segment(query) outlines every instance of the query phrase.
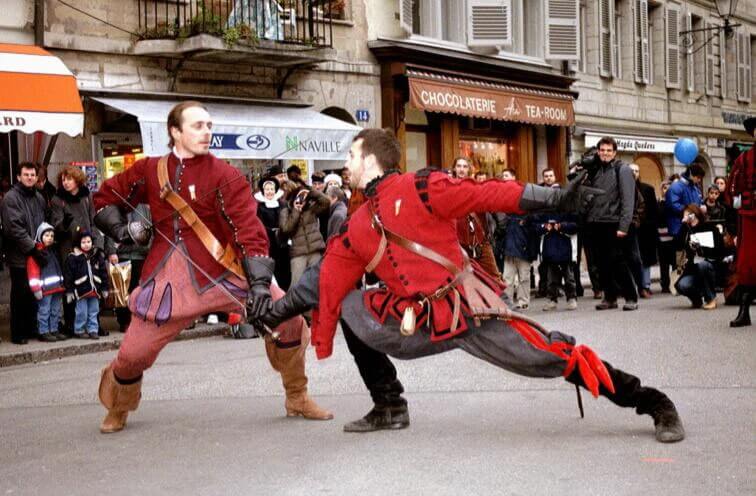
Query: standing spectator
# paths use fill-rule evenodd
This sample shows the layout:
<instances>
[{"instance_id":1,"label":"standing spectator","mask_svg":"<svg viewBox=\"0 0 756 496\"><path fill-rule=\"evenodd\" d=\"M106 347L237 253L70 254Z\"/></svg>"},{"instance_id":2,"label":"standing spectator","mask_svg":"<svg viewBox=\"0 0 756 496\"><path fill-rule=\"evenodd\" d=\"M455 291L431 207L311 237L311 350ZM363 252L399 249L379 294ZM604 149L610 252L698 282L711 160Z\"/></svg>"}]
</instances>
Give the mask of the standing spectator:
<instances>
[{"instance_id":1,"label":"standing spectator","mask_svg":"<svg viewBox=\"0 0 756 496\"><path fill-rule=\"evenodd\" d=\"M714 179L713 183L718 189L720 193L720 201L724 201L724 197L726 190L727 183L727 179L723 176L716 176Z\"/></svg>"},{"instance_id":2,"label":"standing spectator","mask_svg":"<svg viewBox=\"0 0 756 496\"><path fill-rule=\"evenodd\" d=\"M487 172L480 170L474 174L474 178L476 182L483 182L487 180L488 179L487 174Z\"/></svg>"},{"instance_id":3,"label":"standing spectator","mask_svg":"<svg viewBox=\"0 0 756 496\"><path fill-rule=\"evenodd\" d=\"M636 186L643 200L643 210L639 220L640 224L637 231L640 254L642 265L642 274L639 294L643 298L648 298L652 295L651 288L651 267L658 262L657 250L659 242L658 228L659 216L656 194L653 186L640 181L640 167L634 163L629 165L636 180Z\"/></svg>"},{"instance_id":4,"label":"standing spectator","mask_svg":"<svg viewBox=\"0 0 756 496\"><path fill-rule=\"evenodd\" d=\"M627 240L635 204L635 181L631 170L626 163L616 158L617 144L612 137L602 137L598 143L599 164L588 176L591 186L604 190L604 194L595 197L586 214L587 228L592 243L596 243L594 253L599 272L604 298L595 308L599 310L617 308L617 297L620 292L625 299L623 310L636 310L638 306L638 291L627 262L633 257L632 246Z\"/></svg>"},{"instance_id":5,"label":"standing spectator","mask_svg":"<svg viewBox=\"0 0 756 496\"><path fill-rule=\"evenodd\" d=\"M703 308L707 310L716 309L716 294L715 290L717 275L726 271L726 266L722 261L725 255L723 238L719 227L713 223L707 223L702 209L697 205L691 204L684 209L681 228L678 234L679 241L678 245L686 252L685 265L682 270L682 274L675 285L677 292L689 298L693 308ZM711 238L711 245L700 242L704 234ZM695 261L700 256L703 260Z\"/></svg>"},{"instance_id":6,"label":"standing spectator","mask_svg":"<svg viewBox=\"0 0 756 496\"><path fill-rule=\"evenodd\" d=\"M665 214L670 235L676 237L682 224L682 213L686 206L690 204L701 205L703 201L700 188L701 183L705 174L703 167L697 163L693 163L687 169L680 178L672 183L665 196Z\"/></svg>"},{"instance_id":7,"label":"standing spectator","mask_svg":"<svg viewBox=\"0 0 756 496\"><path fill-rule=\"evenodd\" d=\"M347 208L345 202L345 196L342 189L336 186L331 186L326 191L326 195L329 199L330 203L329 215L327 229L326 241L336 234L338 234L347 217Z\"/></svg>"},{"instance_id":8,"label":"standing spectator","mask_svg":"<svg viewBox=\"0 0 756 496\"><path fill-rule=\"evenodd\" d=\"M10 313L11 341L15 344L27 344L30 337L36 333L36 325L37 304L34 296L29 287L26 258L31 255L40 265L44 265L44 256L37 250L34 237L38 226L45 221L46 201L36 187L37 177L36 164L24 162L17 165L17 181L4 197L0 209L2 220L4 239L4 247L11 280Z\"/></svg>"},{"instance_id":9,"label":"standing spectator","mask_svg":"<svg viewBox=\"0 0 756 496\"><path fill-rule=\"evenodd\" d=\"M48 167L42 164L38 164L38 172L37 187L42 195L45 199L48 205L51 203L52 198L55 194L56 190L55 186L50 183L48 177L47 173Z\"/></svg>"},{"instance_id":10,"label":"standing spectator","mask_svg":"<svg viewBox=\"0 0 756 496\"><path fill-rule=\"evenodd\" d=\"M666 181L661 184L661 195L658 201L657 214L658 212L657 225L657 229L659 241L659 246L658 250L660 271L660 284L662 293L670 293L670 269L675 270L675 244L674 237L670 235L665 216L661 214L665 213L665 195L670 186L670 182Z\"/></svg>"},{"instance_id":11,"label":"standing spectator","mask_svg":"<svg viewBox=\"0 0 756 496\"><path fill-rule=\"evenodd\" d=\"M305 182L302 178L302 172L300 168L296 165L292 165L286 169L286 173L288 180L294 183L298 186L305 186Z\"/></svg>"},{"instance_id":12,"label":"standing spectator","mask_svg":"<svg viewBox=\"0 0 756 496\"><path fill-rule=\"evenodd\" d=\"M68 255L73 251L78 234L83 231L92 233L94 245L100 249L104 249L104 241L95 228L94 223L95 210L93 205L92 196L86 185L86 175L80 167L69 165L61 172L59 180L60 184L50 203L50 223L55 227L59 261L63 265ZM67 299L64 305L64 318L66 331L69 335L73 333L76 303Z\"/></svg>"},{"instance_id":13,"label":"standing spectator","mask_svg":"<svg viewBox=\"0 0 756 496\"><path fill-rule=\"evenodd\" d=\"M556 310L560 288L564 279L564 290L567 301L567 310L575 310L577 306L574 273L570 264L572 260L572 242L570 235L577 233L577 225L569 216L552 216L544 223L539 225L537 233L543 235L541 258L547 269L547 302L543 308L544 311Z\"/></svg>"},{"instance_id":14,"label":"standing spectator","mask_svg":"<svg viewBox=\"0 0 756 496\"><path fill-rule=\"evenodd\" d=\"M74 337L95 339L99 338L99 326L98 321L100 296L106 300L108 293L108 278L105 259L102 251L95 246L91 232L83 230L77 233L75 246L72 253L67 256L65 263L65 274L66 296L67 301L71 302L75 301L75 312Z\"/></svg>"},{"instance_id":15,"label":"standing spectator","mask_svg":"<svg viewBox=\"0 0 756 496\"><path fill-rule=\"evenodd\" d=\"M538 273L537 295L540 297L548 296L548 262L544 262L543 257L541 257L540 262L537 269ZM546 187L554 187L558 188L560 187L556 180L556 175L554 170L550 168L542 170L542 181L539 185Z\"/></svg>"},{"instance_id":16,"label":"standing spectator","mask_svg":"<svg viewBox=\"0 0 756 496\"><path fill-rule=\"evenodd\" d=\"M44 263L40 264L32 255L27 258L27 271L29 275L29 285L38 303L37 319L39 340L45 342L54 342L68 339L64 334L58 332L58 325L61 317L62 305L62 295L65 291L62 270L52 246L54 242L54 227L44 221L37 229L35 239L37 251L44 257Z\"/></svg>"},{"instance_id":17,"label":"standing spectator","mask_svg":"<svg viewBox=\"0 0 756 496\"><path fill-rule=\"evenodd\" d=\"M529 216L525 216L513 214L506 214L503 219L503 254L504 258L503 269L503 279L506 284L505 292L513 303L516 295L516 308L525 310L529 308L530 299L531 265L537 254L538 249L537 236Z\"/></svg>"},{"instance_id":18,"label":"standing spectator","mask_svg":"<svg viewBox=\"0 0 756 496\"><path fill-rule=\"evenodd\" d=\"M345 167L340 170L340 176L342 180L342 188L348 201L350 200L352 195L351 174L350 170Z\"/></svg>"},{"instance_id":19,"label":"standing spectator","mask_svg":"<svg viewBox=\"0 0 756 496\"><path fill-rule=\"evenodd\" d=\"M106 252L112 253L108 257L110 263L115 265L121 262L130 262L131 266L131 275L128 290L129 294L138 287L145 260L151 244L151 242L144 245L136 243L118 243L112 248L106 248ZM151 212L147 203L141 203L136 206L136 211L128 212L127 217L128 222L151 222ZM131 321L131 310L127 307L116 307L115 312L120 332L126 332ZM106 246L110 244L111 238L106 238Z\"/></svg>"},{"instance_id":20,"label":"standing spectator","mask_svg":"<svg viewBox=\"0 0 756 496\"><path fill-rule=\"evenodd\" d=\"M721 194L717 185L714 184L708 187L706 198L704 202L706 216L708 221L719 221L724 222L725 218L726 218L724 205L719 200Z\"/></svg>"},{"instance_id":21,"label":"standing spectator","mask_svg":"<svg viewBox=\"0 0 756 496\"><path fill-rule=\"evenodd\" d=\"M284 193L275 177L263 177L258 184L259 190L254 194L254 198L257 202L257 214L265 228L269 242L269 255L275 262L274 274L277 284L284 290L288 290L291 282L291 270L287 238L281 231L279 222L281 211L287 207L283 199Z\"/></svg>"},{"instance_id":22,"label":"standing spectator","mask_svg":"<svg viewBox=\"0 0 756 496\"><path fill-rule=\"evenodd\" d=\"M343 189L343 182L342 178L339 174L331 173L326 175L324 179L324 189L327 189L332 186L336 186Z\"/></svg>"},{"instance_id":23,"label":"standing spectator","mask_svg":"<svg viewBox=\"0 0 756 496\"><path fill-rule=\"evenodd\" d=\"M727 193L729 202L733 209L737 210L737 253L736 257L737 279L741 299L738 315L730 324L731 327L751 326L750 307L756 295L756 248L756 144L751 149L741 154L735 162L729 176ZM752 137L756 137L756 117L750 117L744 121L745 131Z\"/></svg>"},{"instance_id":24,"label":"standing spectator","mask_svg":"<svg viewBox=\"0 0 756 496\"><path fill-rule=\"evenodd\" d=\"M470 257L478 262L488 274L497 279L501 277L495 259L491 242L489 220L485 213L471 213L457 220L457 232L460 243ZM456 157L451 174L458 179L471 179L471 168L469 160L464 157Z\"/></svg>"},{"instance_id":25,"label":"standing spectator","mask_svg":"<svg viewBox=\"0 0 756 496\"><path fill-rule=\"evenodd\" d=\"M320 213L329 209L330 203L326 196L317 191L301 188L293 193L288 203L280 212L279 223L282 234L291 238L289 253L291 269L291 285L296 284L306 268L317 263L321 258L325 248L325 242L320 232L317 218Z\"/></svg>"},{"instance_id":26,"label":"standing spectator","mask_svg":"<svg viewBox=\"0 0 756 496\"><path fill-rule=\"evenodd\" d=\"M325 177L325 173L321 171L316 171L311 176L312 189L325 194L326 189L324 179ZM329 210L326 210L318 216L319 225L321 234L324 240L327 240L328 234ZM346 201L343 202L346 206Z\"/></svg>"}]
</instances>

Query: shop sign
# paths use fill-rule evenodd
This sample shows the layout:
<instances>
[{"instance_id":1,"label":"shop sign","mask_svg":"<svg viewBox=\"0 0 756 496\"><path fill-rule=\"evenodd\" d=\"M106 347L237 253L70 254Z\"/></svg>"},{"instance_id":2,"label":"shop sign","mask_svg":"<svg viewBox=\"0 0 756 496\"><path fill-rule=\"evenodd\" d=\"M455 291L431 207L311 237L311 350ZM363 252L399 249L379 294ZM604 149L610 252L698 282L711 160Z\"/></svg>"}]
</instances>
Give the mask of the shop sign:
<instances>
[{"instance_id":1,"label":"shop sign","mask_svg":"<svg viewBox=\"0 0 756 496\"><path fill-rule=\"evenodd\" d=\"M77 166L81 168L85 174L86 180L86 185L90 192L97 192L99 188L98 180L97 167L97 162L89 161L85 162L70 162L69 165Z\"/></svg>"},{"instance_id":2,"label":"shop sign","mask_svg":"<svg viewBox=\"0 0 756 496\"><path fill-rule=\"evenodd\" d=\"M458 84L447 84L430 80L410 78L410 103L413 107L423 110L456 114L482 118L516 121L534 124L568 126L574 124L574 112L571 100L542 97L493 89L486 89Z\"/></svg>"},{"instance_id":3,"label":"shop sign","mask_svg":"<svg viewBox=\"0 0 756 496\"><path fill-rule=\"evenodd\" d=\"M246 149L259 151L269 148L270 144L270 139L263 135L259 134L250 135L234 134L225 134L217 133L212 135L210 149L213 150L242 150Z\"/></svg>"},{"instance_id":4,"label":"shop sign","mask_svg":"<svg viewBox=\"0 0 756 496\"><path fill-rule=\"evenodd\" d=\"M625 151L655 153L660 153L673 154L675 144L677 140L669 138L641 137L607 134L590 133L586 131L585 138L585 147L588 148L596 146L601 138L607 136L614 138L617 143L619 151Z\"/></svg>"},{"instance_id":5,"label":"shop sign","mask_svg":"<svg viewBox=\"0 0 756 496\"><path fill-rule=\"evenodd\" d=\"M299 151L325 153L341 153L341 145L340 141L308 139L301 139L297 136L286 136L286 151Z\"/></svg>"},{"instance_id":6,"label":"shop sign","mask_svg":"<svg viewBox=\"0 0 756 496\"><path fill-rule=\"evenodd\" d=\"M745 120L750 116L748 114L737 112L722 111L721 113L724 123L732 126L736 126L742 128Z\"/></svg>"}]
</instances>

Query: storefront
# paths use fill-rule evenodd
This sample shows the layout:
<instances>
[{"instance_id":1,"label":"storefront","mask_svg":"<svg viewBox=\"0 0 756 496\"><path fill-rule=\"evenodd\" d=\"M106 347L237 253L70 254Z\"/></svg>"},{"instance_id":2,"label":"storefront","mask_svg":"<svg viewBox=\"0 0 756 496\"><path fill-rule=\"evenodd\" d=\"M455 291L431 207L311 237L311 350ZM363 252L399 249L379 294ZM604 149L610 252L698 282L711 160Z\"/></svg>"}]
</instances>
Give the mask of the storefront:
<instances>
[{"instance_id":1,"label":"storefront","mask_svg":"<svg viewBox=\"0 0 756 496\"><path fill-rule=\"evenodd\" d=\"M305 105L280 102L270 105L236 102L210 102L205 104L213 120L213 133L210 151L254 178L260 175L267 167L280 162L285 168L291 165L298 165L307 179L313 171L343 163L352 140L361 128L315 111ZM180 100L124 98L93 96L92 100L103 106L106 113L116 115L105 121L122 121L124 116L136 121L127 132L113 132L113 127L103 126L103 132L92 134L92 155L102 181L128 168L141 157L163 155L169 150L166 120L170 109Z\"/></svg>"},{"instance_id":2,"label":"storefront","mask_svg":"<svg viewBox=\"0 0 756 496\"><path fill-rule=\"evenodd\" d=\"M15 181L14 167L21 162L28 161L48 165L60 132L72 137L82 134L84 121L83 109L75 78L61 60L37 46L8 44L0 44L0 131L0 177L5 188Z\"/></svg>"},{"instance_id":3,"label":"storefront","mask_svg":"<svg viewBox=\"0 0 756 496\"><path fill-rule=\"evenodd\" d=\"M382 126L394 129L403 147L403 170L412 171L428 166L450 168L456 156L471 158L475 171L485 171L491 178L507 168L515 169L519 180L540 182L540 172L547 167L555 169L558 179L566 177L568 130L575 122L573 107L574 94L569 89L572 79L543 68L526 67L500 59L466 54L476 60L462 60L460 54L424 46L412 46L405 42L383 40L369 44L382 65Z\"/></svg>"}]
</instances>

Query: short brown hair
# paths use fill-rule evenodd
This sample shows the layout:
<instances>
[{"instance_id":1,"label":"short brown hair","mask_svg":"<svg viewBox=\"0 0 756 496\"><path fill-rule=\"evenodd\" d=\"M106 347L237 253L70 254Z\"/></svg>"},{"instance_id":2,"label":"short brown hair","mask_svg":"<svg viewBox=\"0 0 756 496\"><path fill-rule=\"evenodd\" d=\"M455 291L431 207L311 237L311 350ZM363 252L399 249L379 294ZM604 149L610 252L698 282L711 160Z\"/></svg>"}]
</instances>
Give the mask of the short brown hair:
<instances>
[{"instance_id":1,"label":"short brown hair","mask_svg":"<svg viewBox=\"0 0 756 496\"><path fill-rule=\"evenodd\" d=\"M20 162L16 167L16 175L19 176L21 175L22 169L34 169L36 174L38 174L39 168L38 164L36 164L32 162Z\"/></svg>"},{"instance_id":2,"label":"short brown hair","mask_svg":"<svg viewBox=\"0 0 756 496\"><path fill-rule=\"evenodd\" d=\"M611 145L614 151L617 151L618 147L617 143L615 139L609 136L603 136L598 142L596 146L597 149L601 147L601 145Z\"/></svg>"},{"instance_id":3,"label":"short brown hair","mask_svg":"<svg viewBox=\"0 0 756 496\"><path fill-rule=\"evenodd\" d=\"M689 211L695 215L698 218L699 222L705 222L706 216L702 209L696 203L692 203L685 206L684 211Z\"/></svg>"},{"instance_id":4,"label":"short brown hair","mask_svg":"<svg viewBox=\"0 0 756 496\"><path fill-rule=\"evenodd\" d=\"M372 154L376 157L376 161L384 171L393 168L398 168L401 160L401 147L399 142L392 131L386 129L372 128L361 130L352 141L362 140L361 148L363 158Z\"/></svg>"},{"instance_id":5,"label":"short brown hair","mask_svg":"<svg viewBox=\"0 0 756 496\"><path fill-rule=\"evenodd\" d=\"M67 165L60 174L60 181L67 177L73 179L79 187L83 186L86 181L86 175L81 167L73 165Z\"/></svg>"},{"instance_id":6,"label":"short brown hair","mask_svg":"<svg viewBox=\"0 0 756 496\"><path fill-rule=\"evenodd\" d=\"M192 107L198 107L207 111L207 108L200 101L188 100L177 104L170 111L167 118L167 128L169 140L168 146L171 148L175 145L171 132L171 128L176 128L180 130L183 122L183 111Z\"/></svg>"}]
</instances>

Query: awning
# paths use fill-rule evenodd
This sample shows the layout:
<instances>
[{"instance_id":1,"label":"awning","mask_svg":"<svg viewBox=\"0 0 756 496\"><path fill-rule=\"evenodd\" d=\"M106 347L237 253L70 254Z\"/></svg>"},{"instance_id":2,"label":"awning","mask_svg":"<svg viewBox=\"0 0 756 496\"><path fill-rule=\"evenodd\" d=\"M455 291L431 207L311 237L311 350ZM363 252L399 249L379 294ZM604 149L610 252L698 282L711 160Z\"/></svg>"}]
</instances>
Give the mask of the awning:
<instances>
[{"instance_id":1,"label":"awning","mask_svg":"<svg viewBox=\"0 0 756 496\"><path fill-rule=\"evenodd\" d=\"M570 126L574 124L573 98L570 94L496 83L474 79L413 70L408 70L407 74L409 81L410 103L413 107L423 110L477 117L544 125Z\"/></svg>"},{"instance_id":2,"label":"awning","mask_svg":"<svg viewBox=\"0 0 756 496\"><path fill-rule=\"evenodd\" d=\"M61 60L36 46L9 44L0 44L0 134L16 130L29 134L40 131L52 135L63 132L71 137L82 134L84 119L82 106L75 77L66 67Z\"/></svg>"},{"instance_id":3,"label":"awning","mask_svg":"<svg viewBox=\"0 0 756 496\"><path fill-rule=\"evenodd\" d=\"M307 108L294 108L224 103L206 103L213 122L213 136L210 151L219 158L232 159L294 159L341 160L345 158L353 138L361 128ZM94 99L117 110L136 116L139 120L144 151L148 155L160 155L168 152L168 136L166 126L167 114L178 101L164 100L143 100L94 97Z\"/></svg>"}]
</instances>

